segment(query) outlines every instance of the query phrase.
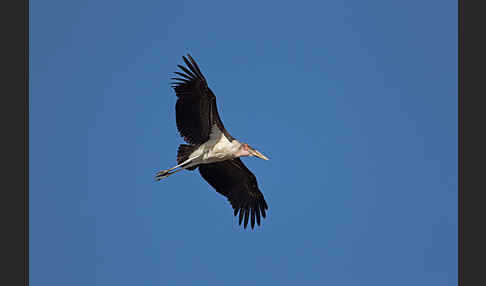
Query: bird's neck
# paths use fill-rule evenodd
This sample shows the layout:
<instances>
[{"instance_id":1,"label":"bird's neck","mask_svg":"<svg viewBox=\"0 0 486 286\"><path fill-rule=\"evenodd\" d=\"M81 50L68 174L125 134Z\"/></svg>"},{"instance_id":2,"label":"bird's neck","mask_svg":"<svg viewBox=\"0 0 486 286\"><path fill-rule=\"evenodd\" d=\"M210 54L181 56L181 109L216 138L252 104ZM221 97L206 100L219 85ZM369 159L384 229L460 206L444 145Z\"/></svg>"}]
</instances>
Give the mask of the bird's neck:
<instances>
[{"instance_id":1,"label":"bird's neck","mask_svg":"<svg viewBox=\"0 0 486 286\"><path fill-rule=\"evenodd\" d=\"M236 150L234 154L235 158L243 157L248 156L251 154L241 146L244 144L236 140L234 140L234 142Z\"/></svg>"}]
</instances>

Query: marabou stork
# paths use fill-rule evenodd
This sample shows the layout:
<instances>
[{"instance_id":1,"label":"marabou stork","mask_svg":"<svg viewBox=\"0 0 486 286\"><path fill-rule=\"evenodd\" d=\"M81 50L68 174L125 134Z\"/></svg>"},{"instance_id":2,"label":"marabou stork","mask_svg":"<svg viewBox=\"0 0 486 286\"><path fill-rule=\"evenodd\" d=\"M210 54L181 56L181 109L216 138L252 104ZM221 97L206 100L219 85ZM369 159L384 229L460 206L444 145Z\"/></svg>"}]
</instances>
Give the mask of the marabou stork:
<instances>
[{"instance_id":1,"label":"marabou stork","mask_svg":"<svg viewBox=\"0 0 486 286\"><path fill-rule=\"evenodd\" d=\"M225 129L218 113L215 95L208 86L205 78L193 58L188 53L186 57L182 57L187 67L177 65L183 72L174 72L181 77L171 79L176 80L172 86L177 96L176 109L176 122L179 133L188 144L181 144L178 149L177 156L177 165L169 169L158 172L155 179L158 181L184 169L192 171L198 168L201 175L217 192L227 197L234 210L234 217L239 213L239 226L243 220L245 230L250 217L252 230L256 222L260 226L260 215L265 218L268 207L263 195L260 191L255 176L243 163L239 157L248 156L255 156L264 160L269 159L247 144L237 140Z\"/></svg>"}]
</instances>

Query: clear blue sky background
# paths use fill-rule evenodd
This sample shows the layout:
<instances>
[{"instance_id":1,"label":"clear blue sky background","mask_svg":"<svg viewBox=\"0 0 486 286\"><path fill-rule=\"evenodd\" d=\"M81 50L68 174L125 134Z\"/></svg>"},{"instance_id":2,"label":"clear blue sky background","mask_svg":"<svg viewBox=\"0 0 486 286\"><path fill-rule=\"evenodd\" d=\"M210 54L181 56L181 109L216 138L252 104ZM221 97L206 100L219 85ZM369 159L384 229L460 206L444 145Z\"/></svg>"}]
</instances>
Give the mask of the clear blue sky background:
<instances>
[{"instance_id":1,"label":"clear blue sky background","mask_svg":"<svg viewBox=\"0 0 486 286\"><path fill-rule=\"evenodd\" d=\"M47 1L31 1L30 44L30 280L32 285L444 285L457 285L457 1L237 1ZM217 97L222 120L234 136L253 145L272 160L266 161L253 158L242 159L255 174L269 206L268 218L254 231L239 227L227 199L217 193L195 172L182 172L158 183L152 179L156 171L175 165L177 145L183 142L175 128L175 96L170 87L170 78L188 51L195 57Z\"/></svg>"}]
</instances>

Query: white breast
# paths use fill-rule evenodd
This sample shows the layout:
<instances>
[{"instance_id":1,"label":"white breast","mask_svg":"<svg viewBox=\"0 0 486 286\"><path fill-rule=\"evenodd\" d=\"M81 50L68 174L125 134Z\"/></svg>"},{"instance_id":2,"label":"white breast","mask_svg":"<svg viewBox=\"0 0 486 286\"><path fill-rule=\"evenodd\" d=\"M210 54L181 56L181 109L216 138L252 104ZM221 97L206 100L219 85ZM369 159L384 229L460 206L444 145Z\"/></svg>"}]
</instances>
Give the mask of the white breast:
<instances>
[{"instance_id":1,"label":"white breast","mask_svg":"<svg viewBox=\"0 0 486 286\"><path fill-rule=\"evenodd\" d=\"M208 163L226 160L232 158L232 154L237 150L239 146L239 142L234 139L231 143L215 124L212 127L209 140L198 148L198 149L195 153L202 155L201 159L203 163Z\"/></svg>"}]
</instances>

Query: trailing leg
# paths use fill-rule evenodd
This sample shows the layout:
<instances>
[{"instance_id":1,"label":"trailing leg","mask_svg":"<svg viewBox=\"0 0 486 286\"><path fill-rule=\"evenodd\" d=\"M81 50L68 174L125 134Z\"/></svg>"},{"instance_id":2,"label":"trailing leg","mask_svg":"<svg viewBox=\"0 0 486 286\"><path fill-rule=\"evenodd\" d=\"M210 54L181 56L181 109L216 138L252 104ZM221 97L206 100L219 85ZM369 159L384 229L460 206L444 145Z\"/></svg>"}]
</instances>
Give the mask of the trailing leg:
<instances>
[{"instance_id":1,"label":"trailing leg","mask_svg":"<svg viewBox=\"0 0 486 286\"><path fill-rule=\"evenodd\" d=\"M182 170L192 162L195 158L193 158L185 161L169 169L164 170L157 172L156 177L156 179L157 181L168 176L169 175L174 173L180 170ZM173 172L169 172L171 171L178 168L182 168L178 170Z\"/></svg>"},{"instance_id":2,"label":"trailing leg","mask_svg":"<svg viewBox=\"0 0 486 286\"><path fill-rule=\"evenodd\" d=\"M160 181L161 179L165 178L182 170L184 170L184 168L180 168L180 169L171 172L167 170L162 171L158 172L155 178L156 181Z\"/></svg>"},{"instance_id":3,"label":"trailing leg","mask_svg":"<svg viewBox=\"0 0 486 286\"><path fill-rule=\"evenodd\" d=\"M191 158L190 157L193 153L193 152L199 147L195 145L191 145L181 144L178 149L177 158L177 163L179 164L169 169L163 170L158 172L155 178L158 182L159 181L164 178L168 177L168 176L177 172L184 169L190 170L194 170L197 166L192 166L188 167L193 161L199 157L200 156L198 156ZM171 172L171 171L176 169L179 168L181 169Z\"/></svg>"}]
</instances>

